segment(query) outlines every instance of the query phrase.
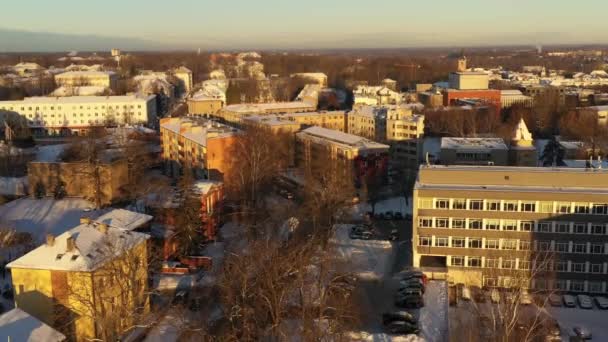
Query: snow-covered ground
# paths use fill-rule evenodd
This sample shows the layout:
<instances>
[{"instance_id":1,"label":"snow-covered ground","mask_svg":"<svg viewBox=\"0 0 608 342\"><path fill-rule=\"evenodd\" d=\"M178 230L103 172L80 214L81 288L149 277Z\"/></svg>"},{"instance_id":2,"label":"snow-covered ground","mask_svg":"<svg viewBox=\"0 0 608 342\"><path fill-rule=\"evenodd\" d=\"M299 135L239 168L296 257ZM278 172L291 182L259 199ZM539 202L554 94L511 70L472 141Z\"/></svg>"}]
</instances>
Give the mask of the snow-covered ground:
<instances>
[{"instance_id":1,"label":"snow-covered ground","mask_svg":"<svg viewBox=\"0 0 608 342\"><path fill-rule=\"evenodd\" d=\"M79 225L81 217L85 216L94 218L100 215L102 212L92 211L85 211L85 209L95 207L92 203L83 199L77 198L65 198L60 200L56 200L51 198L38 199L28 198L22 198L10 202L0 206L0 225L10 229L14 229L19 232L27 232L31 234L36 243L41 243L45 238L46 234L60 235L71 228Z\"/></svg>"},{"instance_id":2,"label":"snow-covered ground","mask_svg":"<svg viewBox=\"0 0 608 342\"><path fill-rule=\"evenodd\" d=\"M403 215L412 214L412 200L411 196L406 202L406 198L403 196L397 196L380 201L376 203L375 208L375 213L384 213L390 211L394 213L399 212ZM372 209L370 204L366 202L362 202L353 206L351 210L353 218L360 218Z\"/></svg>"},{"instance_id":3,"label":"snow-covered ground","mask_svg":"<svg viewBox=\"0 0 608 342\"><path fill-rule=\"evenodd\" d=\"M27 176L25 177L0 177L0 195L18 196L22 196L26 195L28 186L28 180Z\"/></svg>"},{"instance_id":4,"label":"snow-covered ground","mask_svg":"<svg viewBox=\"0 0 608 342\"><path fill-rule=\"evenodd\" d=\"M347 261L347 265L351 267L350 271L357 275L358 277L368 279L381 279L390 275L394 261L393 244L385 240L354 240L349 237L349 231L353 225L343 224L341 225L336 225L334 236L329 241L335 249L335 255L339 258Z\"/></svg>"},{"instance_id":5,"label":"snow-covered ground","mask_svg":"<svg viewBox=\"0 0 608 342\"><path fill-rule=\"evenodd\" d=\"M419 324L421 328L421 335L426 341L433 342L448 341L448 290L447 283L443 281L430 281L427 286L424 296L425 306L420 309L419 318Z\"/></svg>"},{"instance_id":6,"label":"snow-covered ground","mask_svg":"<svg viewBox=\"0 0 608 342\"><path fill-rule=\"evenodd\" d=\"M552 307L547 310L559 323L562 334L562 340L566 342L573 333L572 328L578 326L585 327L590 330L593 336L593 341L608 341L608 311L596 309L588 310L575 308L557 307Z\"/></svg>"}]
</instances>

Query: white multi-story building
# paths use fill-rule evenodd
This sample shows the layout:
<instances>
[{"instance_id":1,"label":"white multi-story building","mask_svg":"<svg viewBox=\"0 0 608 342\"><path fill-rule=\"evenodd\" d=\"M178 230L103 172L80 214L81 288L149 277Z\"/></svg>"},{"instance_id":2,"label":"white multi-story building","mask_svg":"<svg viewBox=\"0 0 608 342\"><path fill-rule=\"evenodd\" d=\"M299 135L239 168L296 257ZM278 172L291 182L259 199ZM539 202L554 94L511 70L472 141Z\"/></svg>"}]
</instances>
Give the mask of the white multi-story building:
<instances>
[{"instance_id":1,"label":"white multi-story building","mask_svg":"<svg viewBox=\"0 0 608 342\"><path fill-rule=\"evenodd\" d=\"M3 113L16 113L27 120L29 127L37 134L79 134L92 127L97 127L130 124L144 124L154 127L157 123L157 109L154 95L143 97L132 95L125 96L81 96L59 97L32 97L14 101L0 101L0 120Z\"/></svg>"},{"instance_id":2,"label":"white multi-story building","mask_svg":"<svg viewBox=\"0 0 608 342\"><path fill-rule=\"evenodd\" d=\"M114 88L117 80L117 76L114 72L108 71L70 71L55 75L55 82L60 86L99 86L109 88Z\"/></svg>"}]
</instances>

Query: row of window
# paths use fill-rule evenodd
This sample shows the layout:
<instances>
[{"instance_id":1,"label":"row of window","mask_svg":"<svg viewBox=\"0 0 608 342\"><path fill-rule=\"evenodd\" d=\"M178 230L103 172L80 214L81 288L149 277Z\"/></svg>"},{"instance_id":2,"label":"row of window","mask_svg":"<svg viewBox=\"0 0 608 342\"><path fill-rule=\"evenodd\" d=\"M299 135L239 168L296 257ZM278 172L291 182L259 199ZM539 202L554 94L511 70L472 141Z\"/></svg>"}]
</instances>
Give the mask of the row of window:
<instances>
[{"instance_id":1,"label":"row of window","mask_svg":"<svg viewBox=\"0 0 608 342\"><path fill-rule=\"evenodd\" d=\"M430 247L466 248L504 250L537 251L544 252L569 253L580 254L605 254L607 249L605 244L601 243L590 243L566 241L535 241L533 242L524 240L510 239L492 239L464 237L444 237L418 236L418 246Z\"/></svg>"},{"instance_id":2,"label":"row of window","mask_svg":"<svg viewBox=\"0 0 608 342\"><path fill-rule=\"evenodd\" d=\"M496 219L464 218L419 217L418 222L418 228L458 229L517 231L528 232L551 233L578 234L606 235L607 231L607 224L603 223L568 222L560 221L540 221L518 220Z\"/></svg>"},{"instance_id":3,"label":"row of window","mask_svg":"<svg viewBox=\"0 0 608 342\"><path fill-rule=\"evenodd\" d=\"M538 278L540 279L532 279L532 287L537 290L543 291L548 290L580 292L598 293L602 293L606 292L605 288L602 282L598 281L571 280L565 279L547 280L549 279ZM484 277L483 282L483 286L494 287L498 286L505 287L510 287L514 281L508 277Z\"/></svg>"},{"instance_id":4,"label":"row of window","mask_svg":"<svg viewBox=\"0 0 608 342\"><path fill-rule=\"evenodd\" d=\"M515 258L494 258L470 256L450 256L450 266L457 267L482 268L520 270L528 270L535 269L541 271L570 272L575 273L583 273L602 274L607 273L604 268L604 264L598 263L592 264L592 263L564 261L542 263L536 264L528 260L524 260Z\"/></svg>"},{"instance_id":5,"label":"row of window","mask_svg":"<svg viewBox=\"0 0 608 342\"><path fill-rule=\"evenodd\" d=\"M585 214L608 215L608 203L561 202L543 201L494 200L472 199L457 198L455 199L446 198L419 198L418 205L420 209L468 210L487 211L526 212L569 214Z\"/></svg>"},{"instance_id":6,"label":"row of window","mask_svg":"<svg viewBox=\"0 0 608 342\"><path fill-rule=\"evenodd\" d=\"M86 110L95 109L106 109L105 105L100 106L94 106L93 108L90 106L86 106ZM0 109L7 110L15 110L16 107L10 106L11 107L6 106L2 106ZM41 109L41 107L35 106L37 107L27 107L28 111L36 110L37 111ZM106 107L109 109L120 109L122 107L118 105L112 106L110 105ZM121 105L125 110L127 108L134 109L134 105ZM83 105L79 106L72 106L72 109L85 109ZM26 110L26 107L19 107L22 112ZM50 106L49 109L51 110L55 110L55 106ZM142 104L138 104L136 108L142 108ZM42 106L42 110L47 110L47 106ZM57 106L57 110L61 110L62 108L61 106Z\"/></svg>"}]
</instances>

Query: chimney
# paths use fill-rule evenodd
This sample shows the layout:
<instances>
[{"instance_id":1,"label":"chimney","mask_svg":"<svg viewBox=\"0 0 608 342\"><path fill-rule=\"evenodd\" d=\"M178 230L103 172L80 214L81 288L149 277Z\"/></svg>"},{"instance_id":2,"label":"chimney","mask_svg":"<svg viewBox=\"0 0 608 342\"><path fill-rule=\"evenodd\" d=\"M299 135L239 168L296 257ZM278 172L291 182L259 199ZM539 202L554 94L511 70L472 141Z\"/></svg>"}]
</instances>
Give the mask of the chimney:
<instances>
[{"instance_id":1,"label":"chimney","mask_svg":"<svg viewBox=\"0 0 608 342\"><path fill-rule=\"evenodd\" d=\"M98 225L98 229L101 233L106 234L107 234L108 230L108 226L109 225L105 224L102 223Z\"/></svg>"},{"instance_id":2,"label":"chimney","mask_svg":"<svg viewBox=\"0 0 608 342\"><path fill-rule=\"evenodd\" d=\"M66 252L74 252L76 248L75 243L74 237L70 236L66 238Z\"/></svg>"},{"instance_id":3,"label":"chimney","mask_svg":"<svg viewBox=\"0 0 608 342\"><path fill-rule=\"evenodd\" d=\"M55 240L55 239L54 235L50 234L47 234L46 237L46 242L48 246L54 246Z\"/></svg>"},{"instance_id":4,"label":"chimney","mask_svg":"<svg viewBox=\"0 0 608 342\"><path fill-rule=\"evenodd\" d=\"M80 224L89 224L91 223L91 219L88 217L82 217L80 220Z\"/></svg>"}]
</instances>

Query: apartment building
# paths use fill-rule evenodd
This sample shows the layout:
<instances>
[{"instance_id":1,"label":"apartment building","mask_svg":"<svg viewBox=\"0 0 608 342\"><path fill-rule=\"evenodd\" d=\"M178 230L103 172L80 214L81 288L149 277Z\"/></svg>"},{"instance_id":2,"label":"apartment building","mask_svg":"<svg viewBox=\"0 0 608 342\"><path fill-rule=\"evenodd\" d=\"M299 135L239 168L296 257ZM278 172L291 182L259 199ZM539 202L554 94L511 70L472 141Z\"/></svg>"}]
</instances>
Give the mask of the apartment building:
<instances>
[{"instance_id":1,"label":"apartment building","mask_svg":"<svg viewBox=\"0 0 608 342\"><path fill-rule=\"evenodd\" d=\"M160 128L162 156L167 172L178 177L182 168L187 167L192 168L199 177L208 179L221 180L229 170L231 162L229 150L234 143L238 131L234 128L213 121L200 118L163 118L160 123Z\"/></svg>"},{"instance_id":2,"label":"apartment building","mask_svg":"<svg viewBox=\"0 0 608 342\"><path fill-rule=\"evenodd\" d=\"M79 96L57 97L30 97L22 100L8 101L0 101L0 120L3 115L18 114L27 121L29 127L36 135L61 135L82 134L93 127L99 127L129 124L143 124L153 127L157 126L157 112L155 96L153 95L143 97L135 95L128 95L124 96Z\"/></svg>"},{"instance_id":3,"label":"apartment building","mask_svg":"<svg viewBox=\"0 0 608 342\"><path fill-rule=\"evenodd\" d=\"M531 107L533 104L533 98L529 96L524 95L520 90L514 90L508 89L510 90L500 90L500 94L501 108L508 108L513 106L518 105L526 107Z\"/></svg>"},{"instance_id":4,"label":"apartment building","mask_svg":"<svg viewBox=\"0 0 608 342\"><path fill-rule=\"evenodd\" d=\"M54 75L55 83L59 86L97 86L111 89L115 88L118 78L117 74L111 71L70 71Z\"/></svg>"},{"instance_id":5,"label":"apartment building","mask_svg":"<svg viewBox=\"0 0 608 342\"><path fill-rule=\"evenodd\" d=\"M403 98L402 94L391 89L385 86L374 86L360 85L353 91L354 99L354 104L373 105L371 106L380 105L394 105L399 104L403 102Z\"/></svg>"},{"instance_id":6,"label":"apartment building","mask_svg":"<svg viewBox=\"0 0 608 342\"><path fill-rule=\"evenodd\" d=\"M348 165L345 169L352 169L354 181L356 184L362 181L363 177L375 177L384 178L387 174L389 150L390 146L375 142L362 137L325 128L314 126L296 133L296 163L301 166L310 165L315 160L323 154L328 155L331 159L341 161Z\"/></svg>"},{"instance_id":7,"label":"apartment building","mask_svg":"<svg viewBox=\"0 0 608 342\"><path fill-rule=\"evenodd\" d=\"M414 190L413 259L414 266L425 267L438 266L453 282L481 286L508 286L515 275L530 275L531 270L539 271L539 276L530 280L530 287L537 289L595 293L608 293L608 170L597 168L578 169L560 168L477 166L448 166L422 165ZM549 262L540 262L539 256L550 258Z\"/></svg>"},{"instance_id":8,"label":"apartment building","mask_svg":"<svg viewBox=\"0 0 608 342\"><path fill-rule=\"evenodd\" d=\"M346 130L347 112L343 111L317 111L310 112L275 115L253 115L243 118L242 123L246 125L253 125L267 128L274 132L289 132L294 133L303 128L317 126L339 131L344 133Z\"/></svg>"},{"instance_id":9,"label":"apartment building","mask_svg":"<svg viewBox=\"0 0 608 342\"><path fill-rule=\"evenodd\" d=\"M148 292L148 249L147 242L149 235L110 226L83 218L81 224L56 237L51 235L47 236L46 243L7 265L10 269L14 291L14 299L17 307L68 336L69 340L82 341L89 341L93 339L116 340L129 328L135 324L135 317L140 317L149 311Z\"/></svg>"},{"instance_id":10,"label":"apartment building","mask_svg":"<svg viewBox=\"0 0 608 342\"><path fill-rule=\"evenodd\" d=\"M290 102L263 103L255 104L239 104L229 105L223 108L217 115L220 119L229 122L236 123L240 123L244 117L255 115L261 115L284 114L310 112L314 112L317 108L317 104L304 101L294 101Z\"/></svg>"}]
</instances>

